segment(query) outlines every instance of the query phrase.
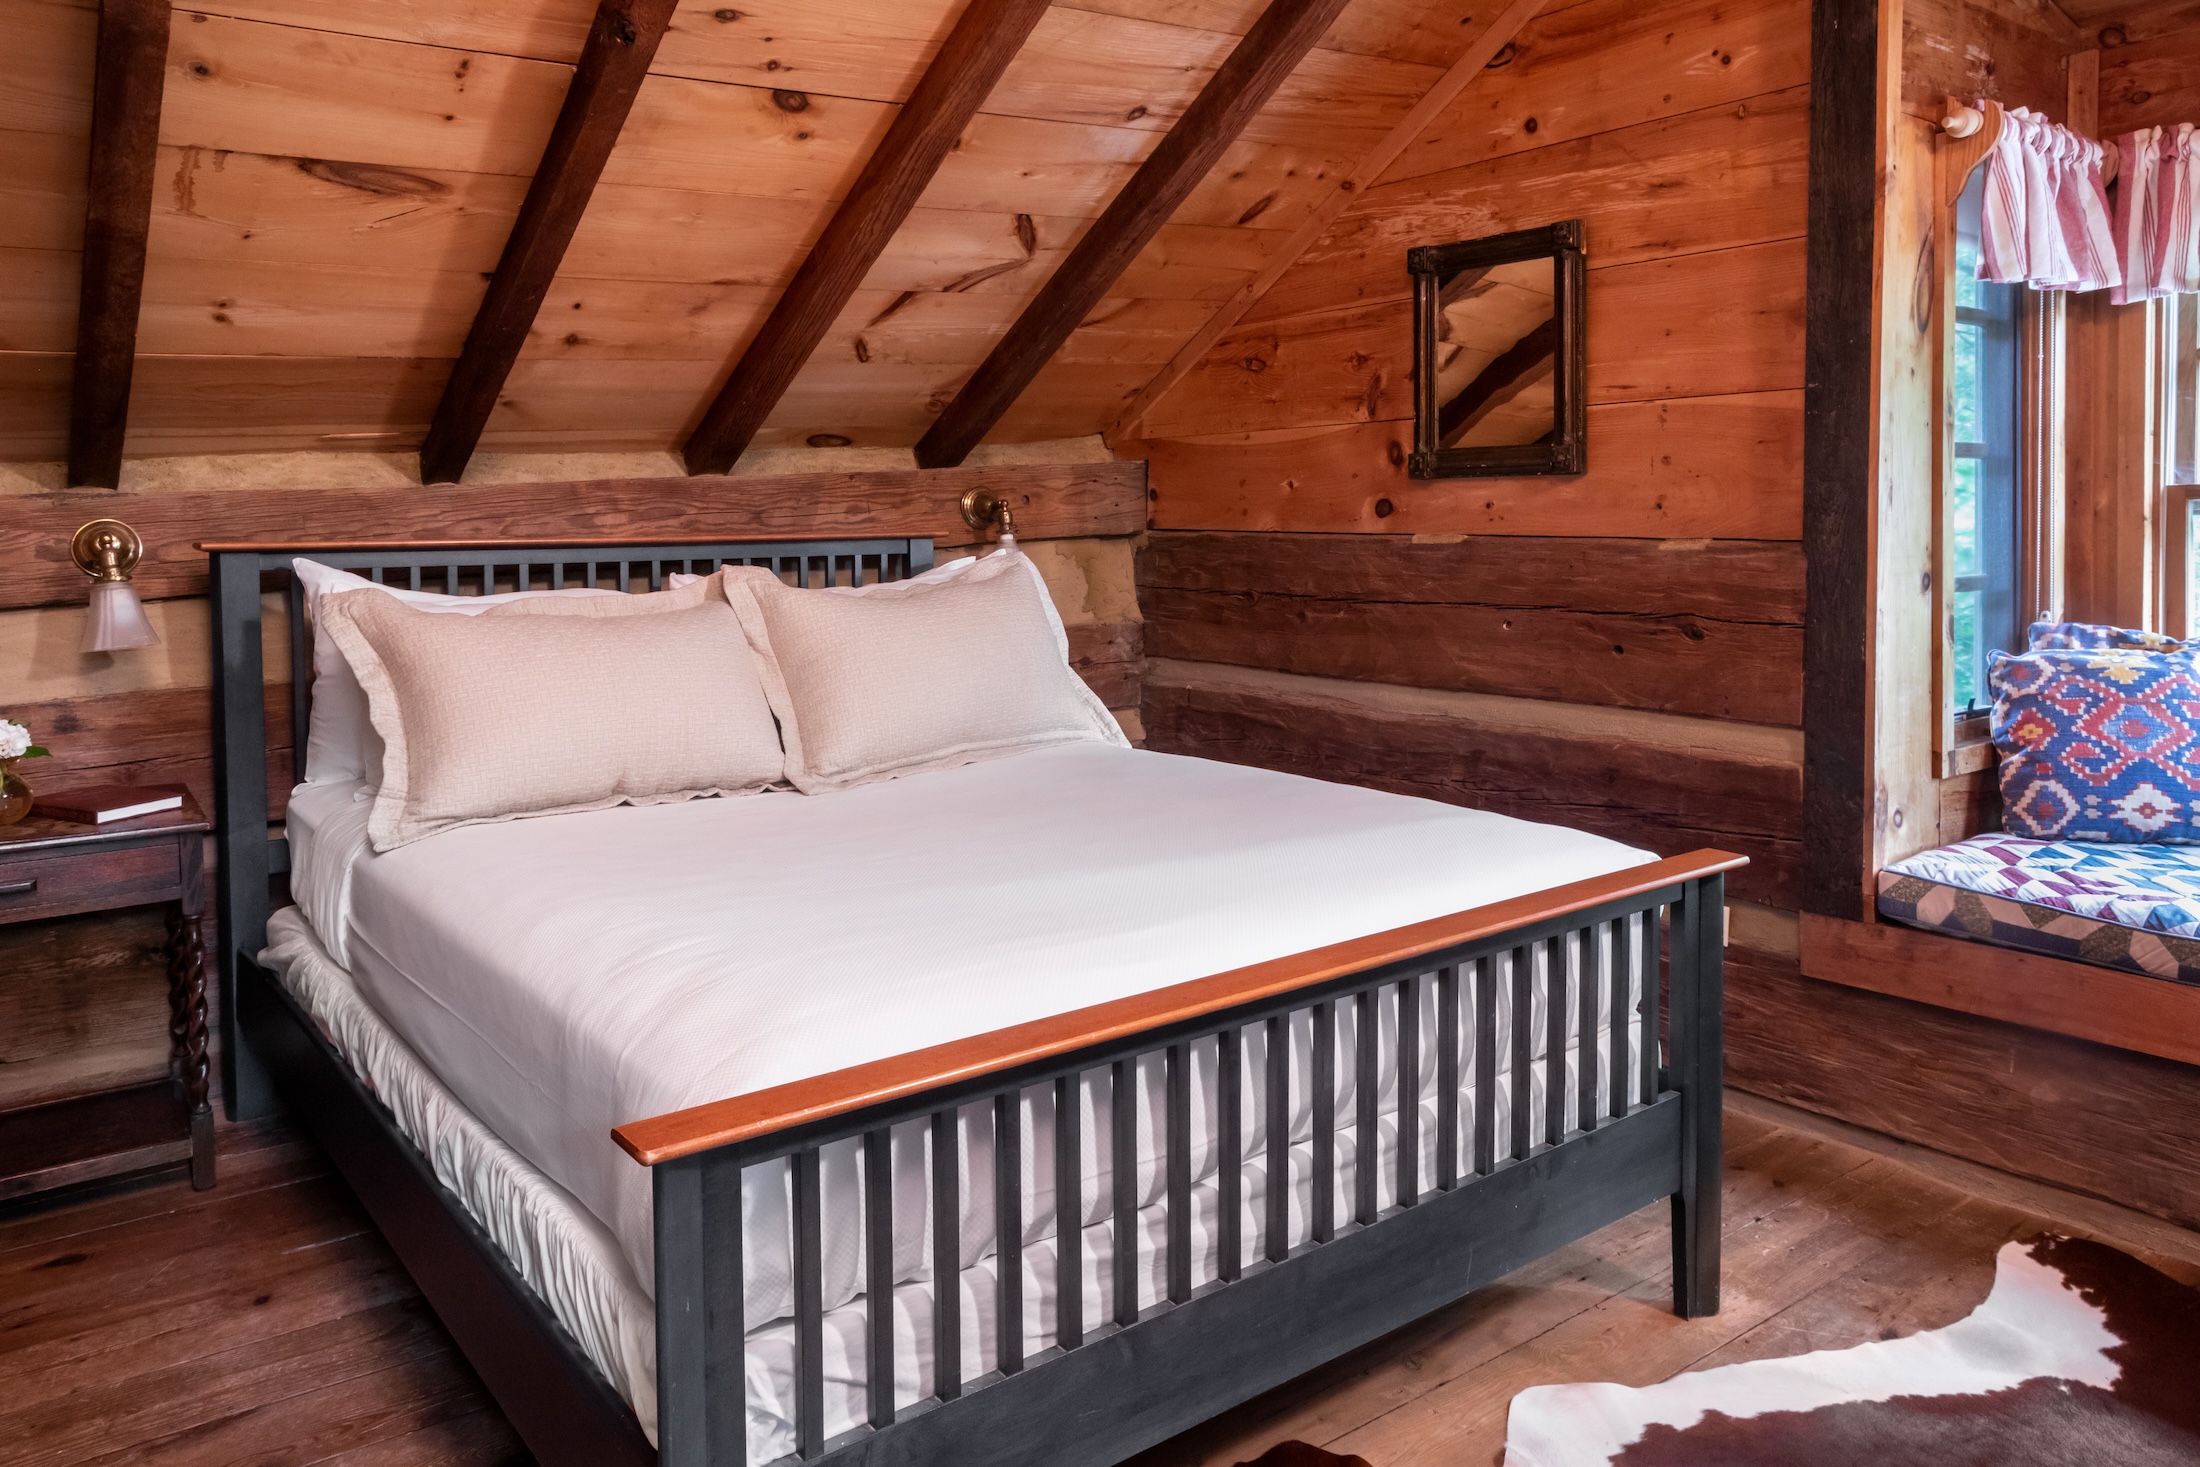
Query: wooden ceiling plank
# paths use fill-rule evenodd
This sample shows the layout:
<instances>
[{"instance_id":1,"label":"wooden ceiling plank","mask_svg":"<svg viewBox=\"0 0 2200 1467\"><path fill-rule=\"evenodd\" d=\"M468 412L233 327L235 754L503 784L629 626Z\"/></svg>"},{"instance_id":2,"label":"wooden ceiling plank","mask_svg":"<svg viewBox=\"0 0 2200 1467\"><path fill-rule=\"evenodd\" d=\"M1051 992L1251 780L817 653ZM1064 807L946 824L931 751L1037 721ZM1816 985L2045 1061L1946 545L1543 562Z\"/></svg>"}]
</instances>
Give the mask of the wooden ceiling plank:
<instances>
[{"instance_id":1,"label":"wooden ceiling plank","mask_svg":"<svg viewBox=\"0 0 2200 1467\"><path fill-rule=\"evenodd\" d=\"M749 344L683 449L689 473L727 473L818 347L1048 7L1048 0L970 0L957 24L788 287Z\"/></svg>"},{"instance_id":2,"label":"wooden ceiling plank","mask_svg":"<svg viewBox=\"0 0 2200 1467\"><path fill-rule=\"evenodd\" d=\"M1547 0L1513 0L1352 173L1339 183L1252 280L1246 283L1136 396L1106 435L1110 443L1137 437L1141 421L1158 400L1198 364L1212 347L1323 235L1361 191L1375 182L1424 128L1462 93L1545 4Z\"/></svg>"},{"instance_id":3,"label":"wooden ceiling plank","mask_svg":"<svg viewBox=\"0 0 2200 1467\"><path fill-rule=\"evenodd\" d=\"M119 484L149 230L170 22L170 0L103 0L95 59L90 153L76 343L69 412L67 484L110 489Z\"/></svg>"},{"instance_id":4,"label":"wooden ceiling plank","mask_svg":"<svg viewBox=\"0 0 2200 1467\"><path fill-rule=\"evenodd\" d=\"M959 465L1098 302L1110 294L1119 277L1281 85L1341 11L1346 0L1274 0L1172 128L916 446L917 460L927 468Z\"/></svg>"},{"instance_id":5,"label":"wooden ceiling plank","mask_svg":"<svg viewBox=\"0 0 2200 1467\"><path fill-rule=\"evenodd\" d=\"M459 480L547 293L637 95L677 0L601 0L561 110L486 294L441 399L419 457L423 483L451 483Z\"/></svg>"}]
</instances>

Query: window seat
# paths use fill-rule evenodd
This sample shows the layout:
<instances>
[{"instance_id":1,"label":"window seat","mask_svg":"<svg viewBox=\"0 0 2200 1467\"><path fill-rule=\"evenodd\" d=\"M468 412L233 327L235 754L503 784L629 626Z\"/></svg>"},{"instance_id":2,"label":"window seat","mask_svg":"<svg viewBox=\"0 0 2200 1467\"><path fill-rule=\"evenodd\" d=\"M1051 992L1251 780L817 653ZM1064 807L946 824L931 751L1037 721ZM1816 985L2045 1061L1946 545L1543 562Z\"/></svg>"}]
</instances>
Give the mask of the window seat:
<instances>
[{"instance_id":1,"label":"window seat","mask_svg":"<svg viewBox=\"0 0 2200 1467\"><path fill-rule=\"evenodd\" d=\"M2003 947L2200 986L2200 846L2052 842L1992 832L1897 861L1878 875L1877 909L1885 919Z\"/></svg>"}]
</instances>

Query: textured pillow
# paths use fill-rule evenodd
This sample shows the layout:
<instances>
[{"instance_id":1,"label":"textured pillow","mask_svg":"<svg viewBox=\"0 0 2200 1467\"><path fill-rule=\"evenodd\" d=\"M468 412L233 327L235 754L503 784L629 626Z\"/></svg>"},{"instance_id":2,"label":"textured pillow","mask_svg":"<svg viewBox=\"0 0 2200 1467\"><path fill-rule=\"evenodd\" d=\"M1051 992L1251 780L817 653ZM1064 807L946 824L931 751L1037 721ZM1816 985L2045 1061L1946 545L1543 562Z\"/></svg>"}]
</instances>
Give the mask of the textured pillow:
<instances>
[{"instance_id":1,"label":"textured pillow","mask_svg":"<svg viewBox=\"0 0 2200 1467\"><path fill-rule=\"evenodd\" d=\"M564 603L576 598L619 596L620 592L591 588L469 596L443 595L385 586L359 575L299 557L291 565L303 591L308 620L313 628L313 678L307 747L300 783L379 781L382 747L371 726L366 698L347 660L320 628L320 609L323 596L353 590L374 590L420 610L474 615L521 600L554 599Z\"/></svg>"},{"instance_id":2,"label":"textured pillow","mask_svg":"<svg viewBox=\"0 0 2200 1467\"><path fill-rule=\"evenodd\" d=\"M2157 651L2190 650L2188 644L2158 633L2104 625L2069 622L2034 622L2028 629L2028 649L2032 651L2053 650L2088 650L2111 649Z\"/></svg>"},{"instance_id":3,"label":"textured pillow","mask_svg":"<svg viewBox=\"0 0 2200 1467\"><path fill-rule=\"evenodd\" d=\"M1991 732L2002 757L2000 777L2008 833L2049 840L2200 843L2200 660L2189 654L2103 649L2037 651L2021 655L1994 653L1989 658L1988 681L1995 698Z\"/></svg>"},{"instance_id":4,"label":"textured pillow","mask_svg":"<svg viewBox=\"0 0 2200 1467\"><path fill-rule=\"evenodd\" d=\"M808 794L1069 742L1128 744L1112 715L1069 666L1066 635L1036 567L1018 551L946 566L920 579L861 587L794 589L760 569L727 573L725 591L757 655L767 696L779 720L789 781Z\"/></svg>"},{"instance_id":5,"label":"textured pillow","mask_svg":"<svg viewBox=\"0 0 2200 1467\"><path fill-rule=\"evenodd\" d=\"M516 602L470 618L432 614L367 591L333 595L323 603L323 624L356 671L385 749L382 777L367 828L374 847L383 852L458 826L608 807L755 792L781 781L784 759L754 658L716 578L680 591L566 603Z\"/></svg>"}]
</instances>

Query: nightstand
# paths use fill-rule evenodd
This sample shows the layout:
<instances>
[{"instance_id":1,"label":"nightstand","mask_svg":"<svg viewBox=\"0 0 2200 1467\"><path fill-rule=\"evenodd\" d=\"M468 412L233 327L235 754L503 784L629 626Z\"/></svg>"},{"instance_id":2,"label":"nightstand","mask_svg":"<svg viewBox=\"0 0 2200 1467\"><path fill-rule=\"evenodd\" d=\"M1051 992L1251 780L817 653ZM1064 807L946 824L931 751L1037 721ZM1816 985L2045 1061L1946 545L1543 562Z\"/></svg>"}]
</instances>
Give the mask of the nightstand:
<instances>
[{"instance_id":1,"label":"nightstand","mask_svg":"<svg viewBox=\"0 0 2200 1467\"><path fill-rule=\"evenodd\" d=\"M0 924L155 904L169 907L167 952L172 1056L169 1079L0 1113L0 1200L187 1160L195 1189L214 1186L213 1118L208 1095L209 1067L204 955L197 920L202 912L202 838L211 826L188 794L182 808L98 827L37 818L0 828Z\"/></svg>"}]
</instances>

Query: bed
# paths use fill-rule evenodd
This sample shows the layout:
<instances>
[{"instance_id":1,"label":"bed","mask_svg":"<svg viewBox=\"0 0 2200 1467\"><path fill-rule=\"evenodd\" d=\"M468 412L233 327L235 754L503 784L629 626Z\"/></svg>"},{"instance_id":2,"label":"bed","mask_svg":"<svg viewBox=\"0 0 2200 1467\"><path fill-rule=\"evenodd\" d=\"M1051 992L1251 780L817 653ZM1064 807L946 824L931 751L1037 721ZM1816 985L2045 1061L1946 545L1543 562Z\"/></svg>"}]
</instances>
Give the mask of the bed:
<instances>
[{"instance_id":1,"label":"bed","mask_svg":"<svg viewBox=\"0 0 2200 1467\"><path fill-rule=\"evenodd\" d=\"M404 585L584 584L639 590L723 564L764 565L799 583L909 577L930 566L928 541L777 543L209 546L216 613L225 1096L240 1117L286 1105L321 1139L540 1461L1111 1463L1379 1335L1662 1196L1673 1199L1676 1310L1716 1311L1720 917L1726 854L1660 859L1591 836L1339 785L1110 746L1038 751L817 797L788 794L603 810L455 831L379 856L365 848L357 790L311 785L294 795L287 840L267 836L262 580L279 577L301 628L293 555ZM271 913L270 875L288 874L295 906ZM293 686L308 687L305 637L292 637Z\"/></svg>"}]
</instances>

